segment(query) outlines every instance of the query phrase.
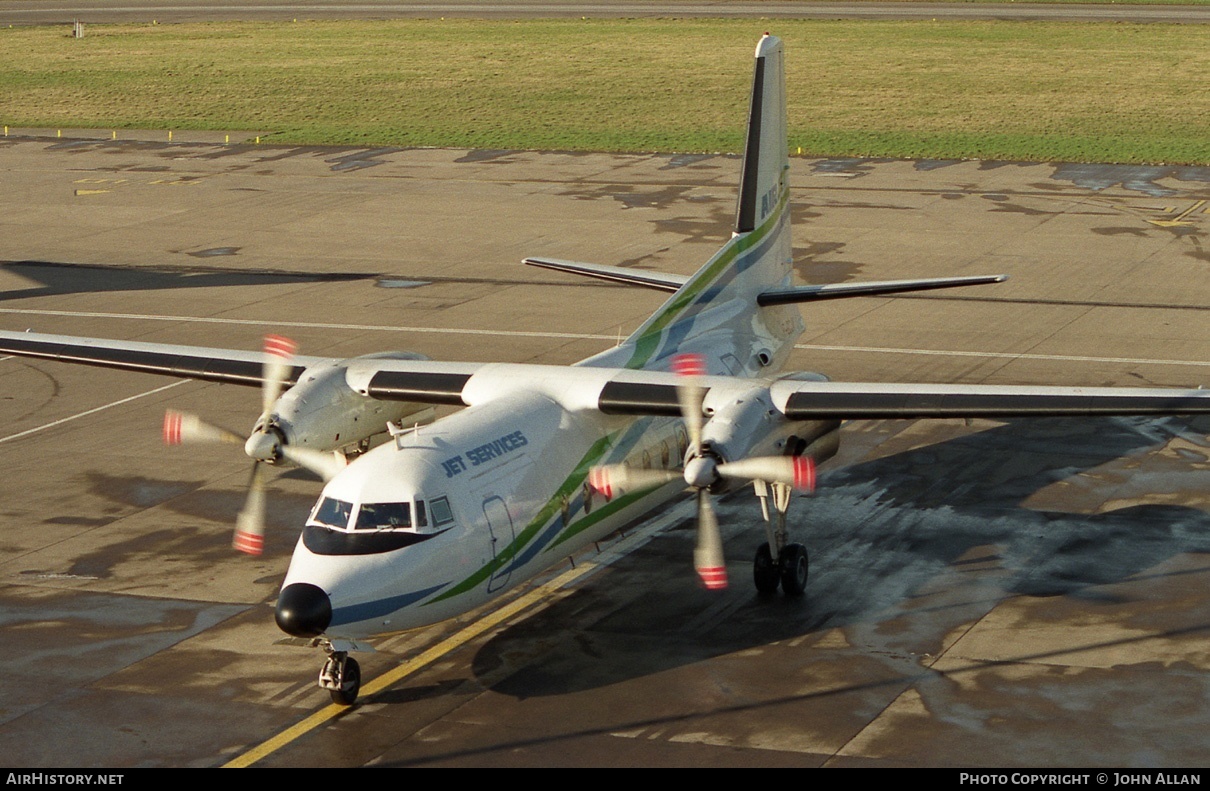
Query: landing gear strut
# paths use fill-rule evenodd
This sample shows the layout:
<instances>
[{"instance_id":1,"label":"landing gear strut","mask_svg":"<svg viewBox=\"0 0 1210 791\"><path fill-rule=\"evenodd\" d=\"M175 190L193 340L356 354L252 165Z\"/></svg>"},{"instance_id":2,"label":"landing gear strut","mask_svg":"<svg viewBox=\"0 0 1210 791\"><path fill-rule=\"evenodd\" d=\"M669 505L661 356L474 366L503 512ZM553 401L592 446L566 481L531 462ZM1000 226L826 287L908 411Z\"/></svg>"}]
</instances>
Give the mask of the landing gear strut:
<instances>
[{"instance_id":1,"label":"landing gear strut","mask_svg":"<svg viewBox=\"0 0 1210 791\"><path fill-rule=\"evenodd\" d=\"M761 594L770 595L776 592L779 586L787 596L799 596L804 593L809 573L809 558L806 548L801 544L786 544L786 515L790 503L791 487L780 483L769 483L757 480L754 484L766 523L766 530L769 541L758 548L754 561L753 574L755 586ZM771 522L768 506L771 493L777 519Z\"/></svg>"},{"instance_id":2,"label":"landing gear strut","mask_svg":"<svg viewBox=\"0 0 1210 791\"><path fill-rule=\"evenodd\" d=\"M332 701L339 705L349 706L353 705L359 694L361 679L359 664L344 651L338 651L328 648L328 658L319 674L319 687L329 690Z\"/></svg>"}]
</instances>

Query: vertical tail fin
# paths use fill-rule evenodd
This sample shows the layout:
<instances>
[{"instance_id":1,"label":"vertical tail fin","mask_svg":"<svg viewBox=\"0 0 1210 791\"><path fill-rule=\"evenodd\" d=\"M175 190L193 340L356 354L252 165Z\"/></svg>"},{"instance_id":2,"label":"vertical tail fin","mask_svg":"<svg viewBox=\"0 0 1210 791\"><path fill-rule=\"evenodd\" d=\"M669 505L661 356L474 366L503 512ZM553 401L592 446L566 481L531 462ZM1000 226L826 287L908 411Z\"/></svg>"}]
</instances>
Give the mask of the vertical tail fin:
<instances>
[{"instance_id":1,"label":"vertical tail fin","mask_svg":"<svg viewBox=\"0 0 1210 791\"><path fill-rule=\"evenodd\" d=\"M681 352L694 352L704 356L711 374L755 375L776 370L785 360L803 327L797 309L791 306L757 307L757 296L767 290L789 287L792 251L789 218L788 156L784 65L781 39L766 34L757 45L747 134L733 237L700 269L690 277L662 307L626 340L625 351L604 354L585 364L617 364L620 354L625 354L625 367L664 367L671 356Z\"/></svg>"},{"instance_id":2,"label":"vertical tail fin","mask_svg":"<svg viewBox=\"0 0 1210 791\"><path fill-rule=\"evenodd\" d=\"M757 45L743 168L737 205L736 234L751 232L775 209L787 184L788 156L784 68L781 40L766 34Z\"/></svg>"}]
</instances>

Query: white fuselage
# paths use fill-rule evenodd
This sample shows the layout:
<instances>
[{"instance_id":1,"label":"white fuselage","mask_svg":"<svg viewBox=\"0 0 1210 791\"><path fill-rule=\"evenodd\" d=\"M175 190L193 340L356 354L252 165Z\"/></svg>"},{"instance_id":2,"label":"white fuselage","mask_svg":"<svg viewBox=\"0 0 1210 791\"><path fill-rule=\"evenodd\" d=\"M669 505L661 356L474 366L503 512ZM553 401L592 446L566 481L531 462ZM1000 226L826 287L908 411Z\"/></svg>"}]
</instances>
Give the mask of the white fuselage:
<instances>
[{"instance_id":1,"label":"white fuselage","mask_svg":"<svg viewBox=\"0 0 1210 791\"><path fill-rule=\"evenodd\" d=\"M625 462L632 466L680 468L689 442L682 421L675 418L609 416L591 409L571 409L549 394L532 390L518 390L468 408L364 454L327 485L296 548L283 588L305 582L327 592L332 613L325 637L355 639L422 626L466 612L607 535L685 490L683 482L606 499L584 483L590 467ZM705 436L724 454L777 453L783 447L791 424L772 416L760 398L768 386L753 389L753 380L737 380L733 393L717 387L711 394L719 437ZM358 517L367 505L390 504L410 516L407 526L386 526Z\"/></svg>"}]
</instances>

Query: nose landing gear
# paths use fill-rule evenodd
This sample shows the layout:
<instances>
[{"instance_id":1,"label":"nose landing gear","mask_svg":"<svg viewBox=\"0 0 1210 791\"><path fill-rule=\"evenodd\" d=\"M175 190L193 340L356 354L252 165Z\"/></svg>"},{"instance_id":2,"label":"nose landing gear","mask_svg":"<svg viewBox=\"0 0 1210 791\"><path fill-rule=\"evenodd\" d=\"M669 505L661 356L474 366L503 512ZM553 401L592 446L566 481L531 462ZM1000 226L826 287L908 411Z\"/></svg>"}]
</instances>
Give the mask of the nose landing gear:
<instances>
[{"instance_id":1,"label":"nose landing gear","mask_svg":"<svg viewBox=\"0 0 1210 791\"><path fill-rule=\"evenodd\" d=\"M329 646L324 649L328 651L328 658L320 672L318 684L322 688L328 690L332 701L339 705L350 706L354 704L359 694L361 679L359 663L348 655L347 651L336 651Z\"/></svg>"}]
</instances>

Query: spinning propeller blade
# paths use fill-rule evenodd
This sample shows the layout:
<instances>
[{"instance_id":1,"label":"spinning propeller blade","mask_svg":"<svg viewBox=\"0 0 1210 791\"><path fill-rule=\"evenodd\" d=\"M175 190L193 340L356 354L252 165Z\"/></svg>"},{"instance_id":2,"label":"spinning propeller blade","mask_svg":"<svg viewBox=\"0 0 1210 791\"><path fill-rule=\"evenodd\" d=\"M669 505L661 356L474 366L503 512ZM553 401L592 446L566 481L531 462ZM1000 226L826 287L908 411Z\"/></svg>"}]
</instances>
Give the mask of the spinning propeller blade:
<instances>
[{"instance_id":1,"label":"spinning propeller blade","mask_svg":"<svg viewBox=\"0 0 1210 791\"><path fill-rule=\"evenodd\" d=\"M726 588L728 583L721 535L715 511L708 490L698 489L698 516L697 541L694 553L694 567L706 589L715 590Z\"/></svg>"},{"instance_id":2,"label":"spinning propeller blade","mask_svg":"<svg viewBox=\"0 0 1210 791\"><path fill-rule=\"evenodd\" d=\"M645 489L654 488L679 479L683 476L678 470L632 468L624 464L597 466L590 470L589 484L607 498L611 498L615 495Z\"/></svg>"},{"instance_id":3,"label":"spinning propeller blade","mask_svg":"<svg viewBox=\"0 0 1210 791\"><path fill-rule=\"evenodd\" d=\"M675 356L672 361L672 371L682 378L677 388L677 393L686 426L693 455L700 455L703 420L703 404L705 396L705 389L700 381L707 371L703 355L686 353Z\"/></svg>"},{"instance_id":4,"label":"spinning propeller blade","mask_svg":"<svg viewBox=\"0 0 1210 791\"><path fill-rule=\"evenodd\" d=\"M166 410L162 433L164 444L172 446L193 443L212 443L243 444L246 440L233 432L208 423L195 414L171 410Z\"/></svg>"},{"instance_id":5,"label":"spinning propeller blade","mask_svg":"<svg viewBox=\"0 0 1210 791\"><path fill-rule=\"evenodd\" d=\"M264 337L264 348L265 358L263 367L262 410L261 421L267 419L282 391L285 378L289 374L294 353L297 349L295 342L283 336L270 334Z\"/></svg>"},{"instance_id":6,"label":"spinning propeller blade","mask_svg":"<svg viewBox=\"0 0 1210 791\"><path fill-rule=\"evenodd\" d=\"M262 412L252 435L246 438L226 429L207 423L196 415L172 410L166 412L163 427L163 441L170 446L189 443L219 443L244 445L246 454L254 459L245 505L238 515L233 545L238 551L257 556L263 551L266 506L264 461L285 457L297 465L312 470L328 481L344 464L342 459L315 451L286 447L284 436L278 428L269 426L269 419L289 377L296 345L292 340L278 335L267 335L264 340L264 353L262 397Z\"/></svg>"},{"instance_id":7,"label":"spinning propeller blade","mask_svg":"<svg viewBox=\"0 0 1210 791\"><path fill-rule=\"evenodd\" d=\"M259 555L263 552L266 503L264 484L263 463L258 461L254 463L247 497L244 507L237 517L236 528L233 540L233 547L239 551L252 555Z\"/></svg>"},{"instance_id":8,"label":"spinning propeller blade","mask_svg":"<svg viewBox=\"0 0 1210 791\"><path fill-rule=\"evenodd\" d=\"M811 457L773 456L769 457L755 457L721 464L716 468L719 476L765 481L769 483L781 483L799 491L813 492L815 488L816 474L814 461Z\"/></svg>"},{"instance_id":9,"label":"spinning propeller blade","mask_svg":"<svg viewBox=\"0 0 1210 791\"><path fill-rule=\"evenodd\" d=\"M342 454L334 452L329 453L307 448L298 448L287 445L281 448L282 456L296 465L314 473L323 479L325 483L334 477L347 466L348 461Z\"/></svg>"}]
</instances>

